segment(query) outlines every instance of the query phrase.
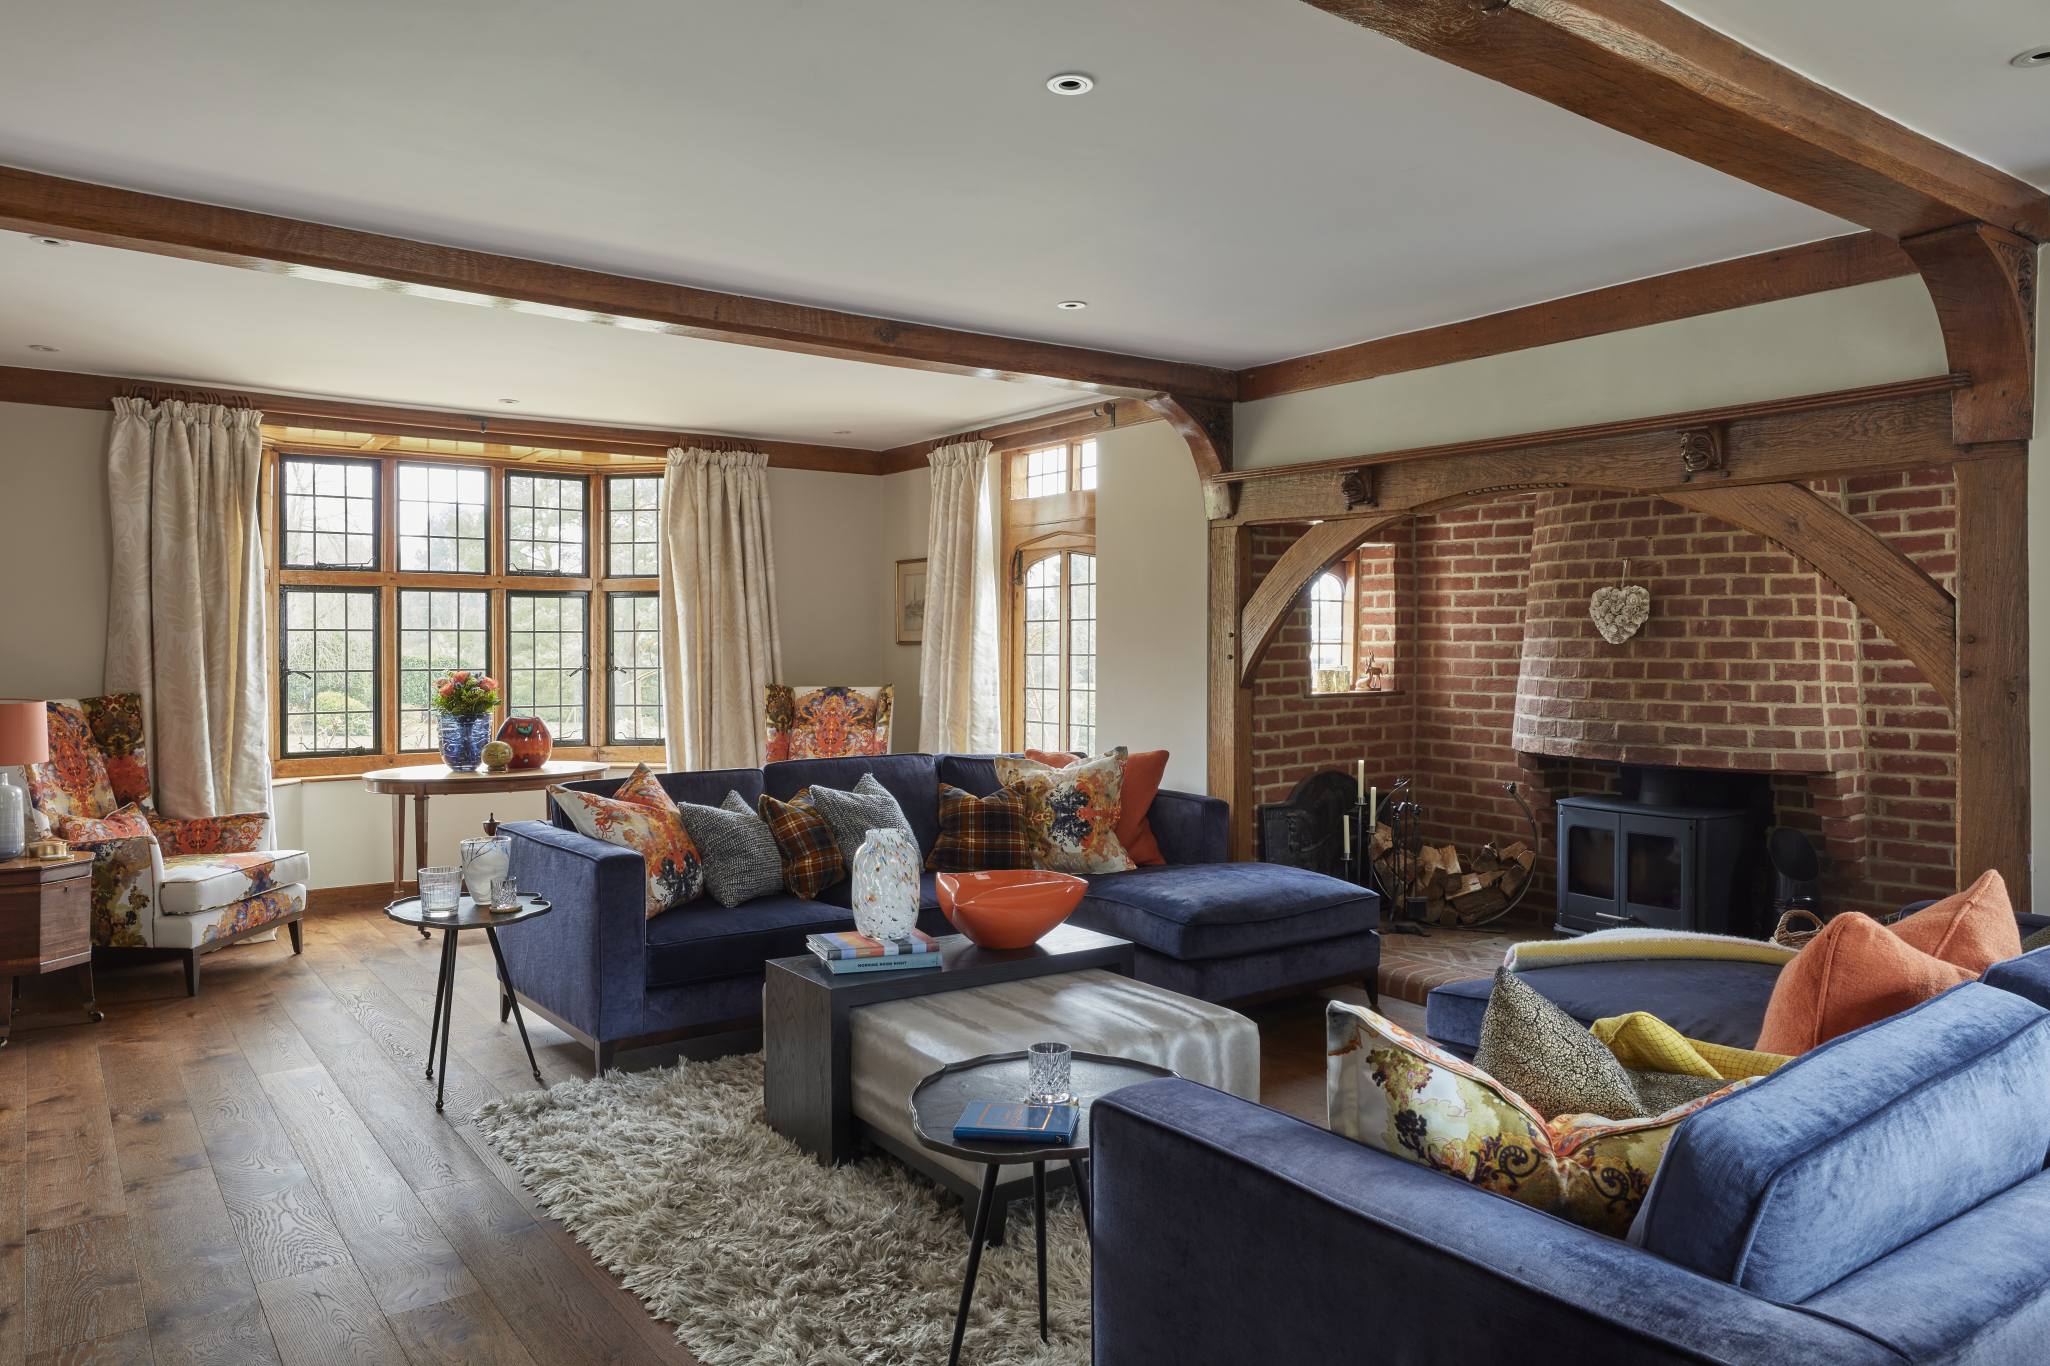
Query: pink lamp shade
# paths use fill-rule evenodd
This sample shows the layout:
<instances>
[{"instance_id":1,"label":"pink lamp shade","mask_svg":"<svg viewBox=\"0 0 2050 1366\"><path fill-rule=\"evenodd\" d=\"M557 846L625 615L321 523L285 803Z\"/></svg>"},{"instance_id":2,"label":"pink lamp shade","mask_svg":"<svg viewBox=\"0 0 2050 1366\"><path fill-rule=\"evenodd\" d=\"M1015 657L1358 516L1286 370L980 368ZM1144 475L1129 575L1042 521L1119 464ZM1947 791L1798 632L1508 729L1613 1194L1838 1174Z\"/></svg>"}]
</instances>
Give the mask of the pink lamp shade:
<instances>
[{"instance_id":1,"label":"pink lamp shade","mask_svg":"<svg viewBox=\"0 0 2050 1366\"><path fill-rule=\"evenodd\" d=\"M0 701L0 766L8 766L47 762L49 758L47 709L43 701Z\"/></svg>"}]
</instances>

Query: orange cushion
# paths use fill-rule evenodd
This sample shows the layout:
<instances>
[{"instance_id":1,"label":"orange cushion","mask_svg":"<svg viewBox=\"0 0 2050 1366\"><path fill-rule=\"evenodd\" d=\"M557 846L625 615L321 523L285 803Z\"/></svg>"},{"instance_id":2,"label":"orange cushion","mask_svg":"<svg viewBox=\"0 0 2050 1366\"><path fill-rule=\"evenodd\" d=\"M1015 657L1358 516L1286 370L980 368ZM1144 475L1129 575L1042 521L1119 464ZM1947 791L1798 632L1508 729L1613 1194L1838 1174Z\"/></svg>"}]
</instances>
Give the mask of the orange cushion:
<instances>
[{"instance_id":1,"label":"orange cushion","mask_svg":"<svg viewBox=\"0 0 2050 1366\"><path fill-rule=\"evenodd\" d=\"M1994 964L2022 953L2020 932L2002 876L1997 870L1988 870L1967 889L1894 923L1891 928L1903 941L1944 962L1982 974Z\"/></svg>"},{"instance_id":2,"label":"orange cushion","mask_svg":"<svg viewBox=\"0 0 2050 1366\"><path fill-rule=\"evenodd\" d=\"M1756 1049L1796 1056L1838 1036L1893 1015L1978 975L1974 970L1935 958L1869 916L1853 912L1834 917L1781 971L1767 1009Z\"/></svg>"},{"instance_id":3,"label":"orange cushion","mask_svg":"<svg viewBox=\"0 0 2050 1366\"><path fill-rule=\"evenodd\" d=\"M1125 763L1119 819L1116 825L1117 838L1136 865L1165 865L1166 861L1150 828L1147 815L1163 780L1169 751L1130 752ZM1028 749L1024 753L1028 759L1057 768L1065 768L1080 761L1073 753Z\"/></svg>"}]
</instances>

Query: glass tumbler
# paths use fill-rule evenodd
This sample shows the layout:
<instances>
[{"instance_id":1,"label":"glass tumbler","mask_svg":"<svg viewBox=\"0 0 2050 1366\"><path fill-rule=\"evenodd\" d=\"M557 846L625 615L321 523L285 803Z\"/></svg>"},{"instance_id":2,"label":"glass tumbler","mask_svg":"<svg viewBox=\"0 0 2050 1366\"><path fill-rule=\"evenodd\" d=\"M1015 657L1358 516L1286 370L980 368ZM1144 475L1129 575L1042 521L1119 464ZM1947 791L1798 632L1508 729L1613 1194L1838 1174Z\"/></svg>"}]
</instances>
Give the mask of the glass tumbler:
<instances>
[{"instance_id":1,"label":"glass tumbler","mask_svg":"<svg viewBox=\"0 0 2050 1366\"><path fill-rule=\"evenodd\" d=\"M517 877L510 875L498 877L492 887L491 908L495 913L504 914L517 910L520 904Z\"/></svg>"},{"instance_id":2,"label":"glass tumbler","mask_svg":"<svg viewBox=\"0 0 2050 1366\"><path fill-rule=\"evenodd\" d=\"M1028 1077L1026 1101L1032 1104L1048 1105L1065 1104L1072 1100L1071 1079L1072 1049L1068 1044L1053 1042L1032 1043L1027 1051Z\"/></svg>"},{"instance_id":3,"label":"glass tumbler","mask_svg":"<svg viewBox=\"0 0 2050 1366\"><path fill-rule=\"evenodd\" d=\"M462 871L460 867L423 867L418 870L418 884L422 910L429 914L452 914L458 907L462 884Z\"/></svg>"}]
</instances>

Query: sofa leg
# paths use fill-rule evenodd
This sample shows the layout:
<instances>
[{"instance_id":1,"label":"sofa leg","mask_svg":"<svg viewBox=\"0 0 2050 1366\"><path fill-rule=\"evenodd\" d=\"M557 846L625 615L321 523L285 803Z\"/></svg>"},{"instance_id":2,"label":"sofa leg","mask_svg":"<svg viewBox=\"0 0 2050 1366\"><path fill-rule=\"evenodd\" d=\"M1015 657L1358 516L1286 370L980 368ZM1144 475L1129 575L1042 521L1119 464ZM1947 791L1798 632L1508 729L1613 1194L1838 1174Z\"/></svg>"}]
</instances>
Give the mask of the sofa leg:
<instances>
[{"instance_id":1,"label":"sofa leg","mask_svg":"<svg viewBox=\"0 0 2050 1366\"><path fill-rule=\"evenodd\" d=\"M186 950L184 956L184 972L188 997L197 997L199 990L200 966L200 956L196 951Z\"/></svg>"},{"instance_id":2,"label":"sofa leg","mask_svg":"<svg viewBox=\"0 0 2050 1366\"><path fill-rule=\"evenodd\" d=\"M614 1065L614 1047L610 1042L598 1041L593 1044L593 1078L601 1077Z\"/></svg>"},{"instance_id":3,"label":"sofa leg","mask_svg":"<svg viewBox=\"0 0 2050 1366\"><path fill-rule=\"evenodd\" d=\"M303 922L294 919L288 926L288 930L292 947L292 951L295 956L303 954Z\"/></svg>"}]
</instances>

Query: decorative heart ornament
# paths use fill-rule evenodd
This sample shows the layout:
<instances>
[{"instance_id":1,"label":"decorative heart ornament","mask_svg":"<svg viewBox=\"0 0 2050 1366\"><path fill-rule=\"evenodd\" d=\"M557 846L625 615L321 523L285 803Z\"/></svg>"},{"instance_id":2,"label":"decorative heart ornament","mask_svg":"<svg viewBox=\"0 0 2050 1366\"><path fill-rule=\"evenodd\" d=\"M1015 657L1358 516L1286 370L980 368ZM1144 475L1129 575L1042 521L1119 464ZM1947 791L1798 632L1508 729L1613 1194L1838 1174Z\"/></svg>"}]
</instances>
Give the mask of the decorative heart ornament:
<instances>
[{"instance_id":1,"label":"decorative heart ornament","mask_svg":"<svg viewBox=\"0 0 2050 1366\"><path fill-rule=\"evenodd\" d=\"M1651 602L1648 588L1642 585L1606 586L1596 590L1590 599L1590 616L1604 640L1613 645L1619 645L1633 637L1649 617Z\"/></svg>"}]
</instances>

